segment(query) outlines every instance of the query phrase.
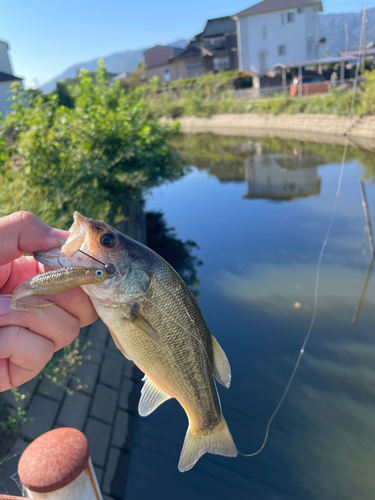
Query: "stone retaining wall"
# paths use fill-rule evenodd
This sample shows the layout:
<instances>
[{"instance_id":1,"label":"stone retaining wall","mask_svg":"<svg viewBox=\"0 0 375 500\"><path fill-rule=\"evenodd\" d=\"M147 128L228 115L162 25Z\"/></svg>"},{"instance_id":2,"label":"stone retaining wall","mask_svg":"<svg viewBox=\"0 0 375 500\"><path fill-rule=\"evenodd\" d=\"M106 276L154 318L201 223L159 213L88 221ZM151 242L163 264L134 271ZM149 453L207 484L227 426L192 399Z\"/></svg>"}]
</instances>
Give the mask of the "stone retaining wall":
<instances>
[{"instance_id":1,"label":"stone retaining wall","mask_svg":"<svg viewBox=\"0 0 375 500\"><path fill-rule=\"evenodd\" d=\"M346 134L354 145L375 149L375 117L353 117L318 114L274 115L240 114L219 114L208 118L204 117L186 116L179 118L182 133L196 133L209 132L221 135L230 135L260 137L270 136L284 138L336 144L344 144Z\"/></svg>"}]
</instances>

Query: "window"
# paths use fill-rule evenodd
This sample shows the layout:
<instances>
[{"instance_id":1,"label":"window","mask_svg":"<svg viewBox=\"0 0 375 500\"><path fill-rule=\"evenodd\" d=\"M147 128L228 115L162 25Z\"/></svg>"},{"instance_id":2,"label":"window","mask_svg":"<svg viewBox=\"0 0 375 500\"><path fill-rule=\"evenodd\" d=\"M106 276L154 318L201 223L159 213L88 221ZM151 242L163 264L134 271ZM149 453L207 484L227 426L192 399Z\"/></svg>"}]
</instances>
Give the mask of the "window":
<instances>
[{"instance_id":1,"label":"window","mask_svg":"<svg viewBox=\"0 0 375 500\"><path fill-rule=\"evenodd\" d=\"M281 25L285 26L283 25L285 25L285 14L283 11L281 14Z\"/></svg>"},{"instance_id":2,"label":"window","mask_svg":"<svg viewBox=\"0 0 375 500\"><path fill-rule=\"evenodd\" d=\"M305 11L304 7L301 7L297 9L298 14L300 14L304 13L304 9Z\"/></svg>"},{"instance_id":3,"label":"window","mask_svg":"<svg viewBox=\"0 0 375 500\"><path fill-rule=\"evenodd\" d=\"M171 78L170 75L170 71L168 67L165 67L164 70L164 81L166 82L170 82Z\"/></svg>"},{"instance_id":4,"label":"window","mask_svg":"<svg viewBox=\"0 0 375 500\"><path fill-rule=\"evenodd\" d=\"M186 68L188 68L197 67L202 65L202 60L198 60L194 61L189 61L185 63Z\"/></svg>"},{"instance_id":5,"label":"window","mask_svg":"<svg viewBox=\"0 0 375 500\"><path fill-rule=\"evenodd\" d=\"M291 10L287 13L287 22L290 23L294 22L294 12L295 11Z\"/></svg>"},{"instance_id":6,"label":"window","mask_svg":"<svg viewBox=\"0 0 375 500\"><path fill-rule=\"evenodd\" d=\"M265 39L263 40L267 39L267 26L262 26L262 39Z\"/></svg>"},{"instance_id":7,"label":"window","mask_svg":"<svg viewBox=\"0 0 375 500\"><path fill-rule=\"evenodd\" d=\"M266 53L259 53L259 71L260 75L264 75L267 69L266 60Z\"/></svg>"},{"instance_id":8,"label":"window","mask_svg":"<svg viewBox=\"0 0 375 500\"><path fill-rule=\"evenodd\" d=\"M278 55L286 55L286 45L279 45L278 48Z\"/></svg>"},{"instance_id":9,"label":"window","mask_svg":"<svg viewBox=\"0 0 375 500\"><path fill-rule=\"evenodd\" d=\"M213 70L216 72L220 70L229 70L230 68L230 63L229 56L224 56L220 57L214 57L213 60Z\"/></svg>"}]
</instances>

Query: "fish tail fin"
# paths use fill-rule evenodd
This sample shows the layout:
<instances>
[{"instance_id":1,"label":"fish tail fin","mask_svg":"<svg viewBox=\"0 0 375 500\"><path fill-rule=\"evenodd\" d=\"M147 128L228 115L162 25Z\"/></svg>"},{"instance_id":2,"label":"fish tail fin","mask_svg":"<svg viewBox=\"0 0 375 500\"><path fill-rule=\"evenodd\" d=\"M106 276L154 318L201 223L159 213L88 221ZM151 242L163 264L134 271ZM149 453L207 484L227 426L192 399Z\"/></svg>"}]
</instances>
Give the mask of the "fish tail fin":
<instances>
[{"instance_id":1,"label":"fish tail fin","mask_svg":"<svg viewBox=\"0 0 375 500\"><path fill-rule=\"evenodd\" d=\"M178 468L181 473L191 469L203 454L208 453L216 454L231 457L236 457L238 452L226 422L223 416L221 416L221 420L215 428L210 431L205 431L197 433L191 432L189 425L185 438L179 461Z\"/></svg>"}]
</instances>

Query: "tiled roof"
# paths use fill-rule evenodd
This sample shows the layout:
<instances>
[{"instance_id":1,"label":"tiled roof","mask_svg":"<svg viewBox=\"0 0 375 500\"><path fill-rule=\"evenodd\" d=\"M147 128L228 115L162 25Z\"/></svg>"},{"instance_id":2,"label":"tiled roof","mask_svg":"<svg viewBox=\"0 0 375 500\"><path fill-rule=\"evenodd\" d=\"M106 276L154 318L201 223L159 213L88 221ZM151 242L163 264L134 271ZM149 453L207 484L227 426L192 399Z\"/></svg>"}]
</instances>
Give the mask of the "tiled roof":
<instances>
[{"instance_id":1,"label":"tiled roof","mask_svg":"<svg viewBox=\"0 0 375 500\"><path fill-rule=\"evenodd\" d=\"M13 81L20 81L23 79L12 74L5 73L0 71L0 82Z\"/></svg>"},{"instance_id":2,"label":"tiled roof","mask_svg":"<svg viewBox=\"0 0 375 500\"><path fill-rule=\"evenodd\" d=\"M194 38L210 37L219 36L228 33L236 32L236 21L231 17L227 16L225 17L211 19L207 20L206 25L203 31Z\"/></svg>"},{"instance_id":3,"label":"tiled roof","mask_svg":"<svg viewBox=\"0 0 375 500\"><path fill-rule=\"evenodd\" d=\"M290 8L300 7L310 5L316 5L319 11L322 11L322 4L321 0L264 0L236 14L235 13L235 17L242 17L250 15L268 12L276 10L280 10Z\"/></svg>"},{"instance_id":4,"label":"tiled roof","mask_svg":"<svg viewBox=\"0 0 375 500\"><path fill-rule=\"evenodd\" d=\"M200 42L196 41L191 41L186 48L174 57L169 60L170 61L187 58L193 57L204 56L212 56L212 52L207 49L203 47L201 47Z\"/></svg>"}]
</instances>

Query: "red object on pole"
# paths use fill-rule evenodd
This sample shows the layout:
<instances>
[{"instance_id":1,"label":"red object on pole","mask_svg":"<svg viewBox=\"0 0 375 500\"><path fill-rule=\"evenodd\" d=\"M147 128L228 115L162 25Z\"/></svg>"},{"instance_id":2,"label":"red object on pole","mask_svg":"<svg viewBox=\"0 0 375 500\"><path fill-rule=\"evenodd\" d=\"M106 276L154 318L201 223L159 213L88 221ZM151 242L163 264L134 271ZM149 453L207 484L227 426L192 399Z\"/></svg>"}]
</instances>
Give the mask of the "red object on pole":
<instances>
[{"instance_id":1,"label":"red object on pole","mask_svg":"<svg viewBox=\"0 0 375 500\"><path fill-rule=\"evenodd\" d=\"M37 493L45 493L58 490L74 481L84 470L88 468L89 451L87 441L84 435L76 429L70 428L59 428L50 431L44 434L31 443L22 454L18 466L18 474L21 482L27 489Z\"/></svg>"}]
</instances>

